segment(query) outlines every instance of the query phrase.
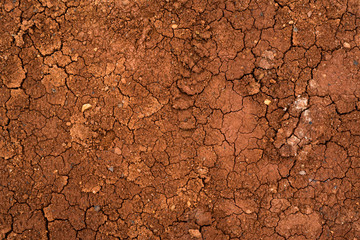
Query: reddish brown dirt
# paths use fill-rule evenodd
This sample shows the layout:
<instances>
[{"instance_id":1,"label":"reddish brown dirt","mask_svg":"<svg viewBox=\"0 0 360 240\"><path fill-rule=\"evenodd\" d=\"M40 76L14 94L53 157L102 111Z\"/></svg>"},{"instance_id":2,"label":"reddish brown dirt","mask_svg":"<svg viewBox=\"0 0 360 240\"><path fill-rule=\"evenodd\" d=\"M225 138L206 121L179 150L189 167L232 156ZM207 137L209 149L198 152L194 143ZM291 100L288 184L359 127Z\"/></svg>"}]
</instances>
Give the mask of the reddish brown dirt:
<instances>
[{"instance_id":1,"label":"reddish brown dirt","mask_svg":"<svg viewBox=\"0 0 360 240\"><path fill-rule=\"evenodd\" d=\"M0 239L264 239L273 240L288 239L355 240L360 238L360 4L357 0L124 0L0 0L0 134Z\"/></svg>"}]
</instances>

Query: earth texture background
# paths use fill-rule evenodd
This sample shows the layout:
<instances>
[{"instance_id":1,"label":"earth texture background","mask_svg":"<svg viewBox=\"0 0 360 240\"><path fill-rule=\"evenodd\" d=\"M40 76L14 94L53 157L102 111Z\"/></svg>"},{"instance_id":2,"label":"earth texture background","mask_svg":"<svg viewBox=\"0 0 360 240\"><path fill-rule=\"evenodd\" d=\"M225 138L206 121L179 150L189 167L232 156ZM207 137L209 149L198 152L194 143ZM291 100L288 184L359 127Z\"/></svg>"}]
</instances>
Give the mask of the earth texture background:
<instances>
[{"instance_id":1,"label":"earth texture background","mask_svg":"<svg viewBox=\"0 0 360 240\"><path fill-rule=\"evenodd\" d=\"M0 239L185 239L245 239L292 240L321 239L358 240L360 234L360 0L138 0L0 0Z\"/></svg>"}]
</instances>

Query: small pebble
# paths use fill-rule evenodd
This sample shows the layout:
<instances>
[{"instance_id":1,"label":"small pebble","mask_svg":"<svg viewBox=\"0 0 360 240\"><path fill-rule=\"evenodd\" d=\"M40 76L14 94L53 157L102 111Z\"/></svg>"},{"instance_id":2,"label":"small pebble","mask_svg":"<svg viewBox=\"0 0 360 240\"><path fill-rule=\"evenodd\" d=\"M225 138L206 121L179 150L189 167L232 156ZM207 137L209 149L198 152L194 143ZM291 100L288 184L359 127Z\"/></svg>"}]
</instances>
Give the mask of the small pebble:
<instances>
[{"instance_id":1,"label":"small pebble","mask_svg":"<svg viewBox=\"0 0 360 240\"><path fill-rule=\"evenodd\" d=\"M293 28L294 32L298 32L298 28L296 27Z\"/></svg>"},{"instance_id":2,"label":"small pebble","mask_svg":"<svg viewBox=\"0 0 360 240\"><path fill-rule=\"evenodd\" d=\"M94 210L98 212L99 210L100 212L100 206L96 205L94 206Z\"/></svg>"},{"instance_id":3,"label":"small pebble","mask_svg":"<svg viewBox=\"0 0 360 240\"><path fill-rule=\"evenodd\" d=\"M107 169L112 172L114 171L114 167L112 166L111 166Z\"/></svg>"},{"instance_id":4,"label":"small pebble","mask_svg":"<svg viewBox=\"0 0 360 240\"><path fill-rule=\"evenodd\" d=\"M356 66L358 66L359 63L355 60L354 59L353 64Z\"/></svg>"},{"instance_id":5,"label":"small pebble","mask_svg":"<svg viewBox=\"0 0 360 240\"><path fill-rule=\"evenodd\" d=\"M303 170L302 170L298 173L303 176L304 175L306 175L306 172Z\"/></svg>"},{"instance_id":6,"label":"small pebble","mask_svg":"<svg viewBox=\"0 0 360 240\"><path fill-rule=\"evenodd\" d=\"M173 24L170 26L174 29L175 29L179 26L177 24Z\"/></svg>"},{"instance_id":7,"label":"small pebble","mask_svg":"<svg viewBox=\"0 0 360 240\"><path fill-rule=\"evenodd\" d=\"M346 48L351 48L351 45L349 43L345 42L344 42L343 46Z\"/></svg>"},{"instance_id":8,"label":"small pebble","mask_svg":"<svg viewBox=\"0 0 360 240\"><path fill-rule=\"evenodd\" d=\"M91 108L93 106L90 104L85 104L82 106L82 110L81 111L83 112Z\"/></svg>"},{"instance_id":9,"label":"small pebble","mask_svg":"<svg viewBox=\"0 0 360 240\"><path fill-rule=\"evenodd\" d=\"M121 155L122 152L120 148L116 147L114 150L114 153L118 155Z\"/></svg>"},{"instance_id":10,"label":"small pebble","mask_svg":"<svg viewBox=\"0 0 360 240\"><path fill-rule=\"evenodd\" d=\"M271 101L272 100L266 99L265 98L264 104L269 105L270 105Z\"/></svg>"}]
</instances>

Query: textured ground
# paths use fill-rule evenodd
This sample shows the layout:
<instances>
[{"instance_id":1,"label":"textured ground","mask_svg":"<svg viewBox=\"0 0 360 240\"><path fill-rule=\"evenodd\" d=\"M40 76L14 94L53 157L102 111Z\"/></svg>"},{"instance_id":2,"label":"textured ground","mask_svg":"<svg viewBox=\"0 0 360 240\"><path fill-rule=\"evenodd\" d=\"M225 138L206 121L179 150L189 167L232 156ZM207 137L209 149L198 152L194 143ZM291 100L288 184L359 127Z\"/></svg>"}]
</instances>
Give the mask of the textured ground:
<instances>
[{"instance_id":1,"label":"textured ground","mask_svg":"<svg viewBox=\"0 0 360 240\"><path fill-rule=\"evenodd\" d=\"M138 0L0 0L0 239L7 239L248 239L322 239L357 240L360 236L360 0Z\"/></svg>"}]
</instances>

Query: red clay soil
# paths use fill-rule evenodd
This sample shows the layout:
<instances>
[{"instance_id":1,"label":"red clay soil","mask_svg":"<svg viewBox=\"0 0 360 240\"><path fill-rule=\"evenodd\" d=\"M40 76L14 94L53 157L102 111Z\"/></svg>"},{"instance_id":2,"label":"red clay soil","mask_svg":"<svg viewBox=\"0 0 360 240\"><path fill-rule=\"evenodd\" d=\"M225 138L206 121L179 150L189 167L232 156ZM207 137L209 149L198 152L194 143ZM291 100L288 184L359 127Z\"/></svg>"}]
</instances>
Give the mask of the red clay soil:
<instances>
[{"instance_id":1,"label":"red clay soil","mask_svg":"<svg viewBox=\"0 0 360 240\"><path fill-rule=\"evenodd\" d=\"M49 0L0 0L0 239L210 239L258 239L279 240L327 239L358 240L360 236L360 0Z\"/></svg>"}]
</instances>

